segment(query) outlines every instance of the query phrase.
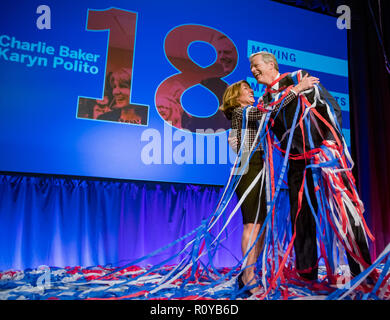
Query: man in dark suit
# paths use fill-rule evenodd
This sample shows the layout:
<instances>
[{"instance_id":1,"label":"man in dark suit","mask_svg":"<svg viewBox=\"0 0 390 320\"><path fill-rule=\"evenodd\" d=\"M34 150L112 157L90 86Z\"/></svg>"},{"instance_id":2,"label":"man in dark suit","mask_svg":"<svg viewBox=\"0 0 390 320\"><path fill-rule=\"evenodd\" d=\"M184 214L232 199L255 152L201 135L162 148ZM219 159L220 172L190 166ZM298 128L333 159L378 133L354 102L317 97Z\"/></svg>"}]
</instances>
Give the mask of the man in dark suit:
<instances>
[{"instance_id":1,"label":"man in dark suit","mask_svg":"<svg viewBox=\"0 0 390 320\"><path fill-rule=\"evenodd\" d=\"M266 52L254 53L250 58L251 71L258 82L267 86L266 91L260 101L265 105L271 105L282 98L284 93L289 92L289 97L294 93L296 97L284 103L279 113L273 117L273 123L272 130L279 141L282 149L286 151L289 134L289 129L293 130L293 134L289 162L288 177L291 217L292 225L296 224L296 237L294 243L297 270L302 277L309 280L314 280L318 277L316 230L316 224L305 192L303 192L302 201L299 200L302 183L305 177L309 193L310 201L316 213L318 206L316 198L312 169L307 167L310 163L309 157L294 157L294 155L302 155L311 150L322 147L324 141L342 141L341 130L337 130L341 125L341 109L335 100L324 87L319 84L319 79L308 75L307 72L301 70L296 72L280 75L276 59L273 54ZM347 251L347 256L352 276L355 276L371 263L367 242L362 228L351 223L351 228L360 253L352 249L357 256L361 255L365 263L358 263ZM315 109L317 118L310 113L310 129L296 122L296 127L292 128L298 105L298 95L302 95ZM327 98L332 106L333 117L330 114L325 102ZM344 174L342 179L350 191L352 187ZM350 221L355 221L347 207L346 211ZM298 120L302 115L302 107L298 112ZM319 86L320 90L313 90L315 85Z\"/></svg>"}]
</instances>

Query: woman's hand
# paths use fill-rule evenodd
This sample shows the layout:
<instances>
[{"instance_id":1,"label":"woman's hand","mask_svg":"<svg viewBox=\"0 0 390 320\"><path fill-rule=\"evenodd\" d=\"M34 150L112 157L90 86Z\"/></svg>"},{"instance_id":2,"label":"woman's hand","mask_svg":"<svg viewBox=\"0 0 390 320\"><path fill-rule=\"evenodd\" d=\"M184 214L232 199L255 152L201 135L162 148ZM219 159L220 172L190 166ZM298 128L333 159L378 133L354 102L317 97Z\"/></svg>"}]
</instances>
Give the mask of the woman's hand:
<instances>
[{"instance_id":1,"label":"woman's hand","mask_svg":"<svg viewBox=\"0 0 390 320\"><path fill-rule=\"evenodd\" d=\"M301 82L294 87L292 88L297 94L301 92L311 88L315 86L314 85L319 83L319 78L311 76L310 77L307 73L302 79Z\"/></svg>"},{"instance_id":2,"label":"woman's hand","mask_svg":"<svg viewBox=\"0 0 390 320\"><path fill-rule=\"evenodd\" d=\"M235 153L238 153L238 140L237 135L234 129L232 129L229 134L228 138L228 142L230 146Z\"/></svg>"}]
</instances>

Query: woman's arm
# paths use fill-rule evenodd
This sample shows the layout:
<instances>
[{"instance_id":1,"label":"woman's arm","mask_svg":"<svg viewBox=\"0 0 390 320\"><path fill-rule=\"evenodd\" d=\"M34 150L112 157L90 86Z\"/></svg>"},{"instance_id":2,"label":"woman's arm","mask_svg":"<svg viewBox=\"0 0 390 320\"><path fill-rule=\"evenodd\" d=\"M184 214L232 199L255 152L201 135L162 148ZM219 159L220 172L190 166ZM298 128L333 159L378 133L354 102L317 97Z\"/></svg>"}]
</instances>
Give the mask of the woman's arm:
<instances>
[{"instance_id":1,"label":"woman's arm","mask_svg":"<svg viewBox=\"0 0 390 320\"><path fill-rule=\"evenodd\" d=\"M277 112L281 107L285 107L286 106L296 98L300 93L301 92L313 87L316 83L319 83L319 78L313 77L308 74L305 74L305 75L302 79L297 85L292 88L283 101L283 105L281 105L281 101L273 106L272 110L270 111L273 113Z\"/></svg>"},{"instance_id":2,"label":"woman's arm","mask_svg":"<svg viewBox=\"0 0 390 320\"><path fill-rule=\"evenodd\" d=\"M266 112L266 111L259 110L258 108L253 106L249 106L247 109L246 113L248 121L256 121L261 119L262 117ZM244 109L240 107L238 107L234 109L232 115L232 128L233 126L233 120L242 119Z\"/></svg>"},{"instance_id":3,"label":"woman's arm","mask_svg":"<svg viewBox=\"0 0 390 320\"><path fill-rule=\"evenodd\" d=\"M287 95L285 98L285 99L274 105L271 111L271 113L276 113L280 108L285 106L287 105L297 97L297 92L298 91L294 90L295 86ZM283 101L283 106L282 104ZM299 90L298 92L300 92Z\"/></svg>"}]
</instances>

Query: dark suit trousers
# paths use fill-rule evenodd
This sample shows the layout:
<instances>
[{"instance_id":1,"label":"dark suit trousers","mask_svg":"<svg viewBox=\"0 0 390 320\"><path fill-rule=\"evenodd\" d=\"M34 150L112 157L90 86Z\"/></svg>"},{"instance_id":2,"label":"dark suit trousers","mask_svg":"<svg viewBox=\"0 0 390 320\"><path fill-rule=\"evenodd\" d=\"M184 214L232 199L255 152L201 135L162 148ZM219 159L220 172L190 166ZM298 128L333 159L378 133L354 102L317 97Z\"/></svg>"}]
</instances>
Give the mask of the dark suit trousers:
<instances>
[{"instance_id":1,"label":"dark suit trousers","mask_svg":"<svg viewBox=\"0 0 390 320\"><path fill-rule=\"evenodd\" d=\"M298 205L298 201L299 191L302 184L305 167L305 162L300 160L291 160L288 174L288 178L290 201L292 227L296 222L296 236L294 244L294 248L296 257L296 266L297 270L301 276L311 280L317 279L318 272L317 261L316 224L305 194L304 189L302 198L301 209L296 220ZM347 213L351 222L351 227L356 241L363 258L368 264L372 264L366 240L361 226L355 226L353 222L354 221L350 213L347 208ZM313 178L311 169L306 170L306 181L309 193L310 201L316 213L317 211L317 202L315 196ZM359 264L347 253L347 258L352 275L355 276L361 272ZM347 179L343 179L346 184Z\"/></svg>"},{"instance_id":2,"label":"dark suit trousers","mask_svg":"<svg viewBox=\"0 0 390 320\"><path fill-rule=\"evenodd\" d=\"M316 224L303 189L301 208L297 218L299 192L302 184L305 167L305 162L300 160L291 160L289 166L288 175L288 179L290 202L290 211L293 230L294 233L294 226L296 223L296 237L294 243L294 247L296 259L296 267L298 272L304 277L311 280L317 279L318 272L317 263ZM317 203L315 199L313 180L310 168L306 174L306 179L311 201L315 211L317 211Z\"/></svg>"}]
</instances>

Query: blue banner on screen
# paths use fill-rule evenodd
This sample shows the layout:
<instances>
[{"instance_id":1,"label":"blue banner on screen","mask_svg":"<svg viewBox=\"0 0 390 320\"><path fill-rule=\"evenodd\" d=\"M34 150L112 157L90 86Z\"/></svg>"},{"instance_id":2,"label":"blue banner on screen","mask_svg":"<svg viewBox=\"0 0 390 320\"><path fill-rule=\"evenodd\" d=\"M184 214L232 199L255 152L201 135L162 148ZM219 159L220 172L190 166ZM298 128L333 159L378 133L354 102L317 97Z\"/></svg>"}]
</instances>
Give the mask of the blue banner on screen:
<instances>
[{"instance_id":1,"label":"blue banner on screen","mask_svg":"<svg viewBox=\"0 0 390 320\"><path fill-rule=\"evenodd\" d=\"M39 0L17 2L5 1L1 2L0 39L0 144L1 148L0 171L23 172L218 185L225 185L236 155L227 144L230 123L219 109L224 91L228 85L243 79L249 80L258 98L264 89L251 75L248 58L251 53L262 50L274 53L279 63L281 73L304 69L318 77L340 104L343 114L343 128L348 144L350 140L346 32L338 29L335 18L272 2L244 0L239 3L231 1L103 1L46 1L44 7Z\"/></svg>"}]
</instances>

